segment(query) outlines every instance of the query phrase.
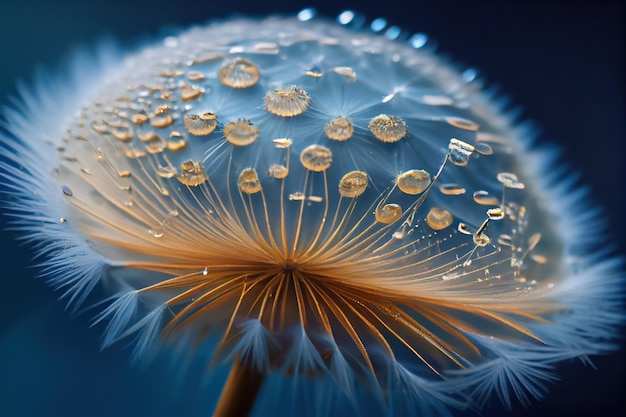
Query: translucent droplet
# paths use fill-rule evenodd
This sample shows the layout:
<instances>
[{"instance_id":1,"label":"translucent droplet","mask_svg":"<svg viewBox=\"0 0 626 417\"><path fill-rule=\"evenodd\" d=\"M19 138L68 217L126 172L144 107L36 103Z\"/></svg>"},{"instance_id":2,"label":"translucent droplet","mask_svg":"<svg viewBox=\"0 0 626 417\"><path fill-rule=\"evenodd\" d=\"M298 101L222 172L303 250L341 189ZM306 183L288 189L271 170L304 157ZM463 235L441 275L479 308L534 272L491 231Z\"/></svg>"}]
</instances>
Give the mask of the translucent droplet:
<instances>
[{"instance_id":1,"label":"translucent droplet","mask_svg":"<svg viewBox=\"0 0 626 417\"><path fill-rule=\"evenodd\" d=\"M500 220L504 218L505 214L503 209L499 207L495 207L487 210L487 215L490 220Z\"/></svg>"},{"instance_id":2,"label":"translucent droplet","mask_svg":"<svg viewBox=\"0 0 626 417\"><path fill-rule=\"evenodd\" d=\"M473 197L474 201L479 204L482 205L496 206L500 204L499 199L488 192L484 190L481 190L474 192Z\"/></svg>"},{"instance_id":3,"label":"translucent droplet","mask_svg":"<svg viewBox=\"0 0 626 417\"><path fill-rule=\"evenodd\" d=\"M306 71L305 70L305 75L315 78L320 78L323 76L323 72L319 67L315 66L310 69Z\"/></svg>"},{"instance_id":4,"label":"translucent droplet","mask_svg":"<svg viewBox=\"0 0 626 417\"><path fill-rule=\"evenodd\" d=\"M427 214L425 219L428 226L435 230L441 230L446 228L450 226L453 222L453 218L450 212L444 209L440 209L435 207L432 207Z\"/></svg>"},{"instance_id":5,"label":"translucent droplet","mask_svg":"<svg viewBox=\"0 0 626 417\"><path fill-rule=\"evenodd\" d=\"M482 247L486 246L490 243L490 239L489 236L484 233L475 233L473 236L473 240L474 244L480 247Z\"/></svg>"},{"instance_id":6,"label":"translucent droplet","mask_svg":"<svg viewBox=\"0 0 626 417\"><path fill-rule=\"evenodd\" d=\"M148 121L148 117L144 114L140 114L139 112L139 114L135 114L131 117L131 121L136 124L139 125L141 125L147 122Z\"/></svg>"},{"instance_id":7,"label":"translucent droplet","mask_svg":"<svg viewBox=\"0 0 626 417\"><path fill-rule=\"evenodd\" d=\"M337 117L324 126L324 131L325 135L330 139L338 141L344 141L348 139L353 135L354 129L353 125L349 118L345 117Z\"/></svg>"},{"instance_id":8,"label":"translucent droplet","mask_svg":"<svg viewBox=\"0 0 626 417\"><path fill-rule=\"evenodd\" d=\"M91 127L95 132L100 133L104 133L108 132L108 126L103 122L99 120L95 120L91 122Z\"/></svg>"},{"instance_id":9,"label":"translucent droplet","mask_svg":"<svg viewBox=\"0 0 626 417\"><path fill-rule=\"evenodd\" d=\"M169 138L166 145L168 150L174 152L178 151L185 148L187 144L187 140L185 138L181 133L176 131L172 131L169 136Z\"/></svg>"},{"instance_id":10,"label":"translucent droplet","mask_svg":"<svg viewBox=\"0 0 626 417\"><path fill-rule=\"evenodd\" d=\"M355 16L356 16L354 12L350 10L345 10L338 15L337 19L338 23L342 24L343 25L347 25L352 22L355 18Z\"/></svg>"},{"instance_id":11,"label":"translucent droplet","mask_svg":"<svg viewBox=\"0 0 626 417\"><path fill-rule=\"evenodd\" d=\"M431 179L429 173L424 170L410 170L400 174L396 179L396 183L399 189L406 194L415 195L422 193L431 183Z\"/></svg>"},{"instance_id":12,"label":"translucent droplet","mask_svg":"<svg viewBox=\"0 0 626 417\"><path fill-rule=\"evenodd\" d=\"M225 63L221 68L218 75L219 80L225 85L232 88L246 88L254 86L258 81L260 77L258 67L250 61L243 58L239 57L232 61Z\"/></svg>"},{"instance_id":13,"label":"translucent droplet","mask_svg":"<svg viewBox=\"0 0 626 417\"><path fill-rule=\"evenodd\" d=\"M291 117L299 115L306 111L310 102L310 97L306 91L296 85L292 85L282 89L277 89L267 92L264 99L264 109L271 113L283 117Z\"/></svg>"},{"instance_id":14,"label":"translucent droplet","mask_svg":"<svg viewBox=\"0 0 626 417\"><path fill-rule=\"evenodd\" d=\"M329 168L332 162L332 152L328 148L321 145L310 145L301 152L300 156L300 160L303 166L307 169L316 172L322 172Z\"/></svg>"},{"instance_id":15,"label":"translucent droplet","mask_svg":"<svg viewBox=\"0 0 626 417\"><path fill-rule=\"evenodd\" d=\"M470 120L458 117L448 117L444 120L449 124L455 127L466 130L473 131L477 131L479 127L478 124Z\"/></svg>"},{"instance_id":16,"label":"translucent droplet","mask_svg":"<svg viewBox=\"0 0 626 417\"><path fill-rule=\"evenodd\" d=\"M366 173L362 171L351 171L344 175L341 179L339 183L339 192L342 197L349 198L355 198L363 194L368 186L368 177Z\"/></svg>"},{"instance_id":17,"label":"translucent droplet","mask_svg":"<svg viewBox=\"0 0 626 417\"><path fill-rule=\"evenodd\" d=\"M302 201L306 198L305 197L304 193L300 192L294 192L296 193L291 193L288 197L290 201Z\"/></svg>"},{"instance_id":18,"label":"translucent droplet","mask_svg":"<svg viewBox=\"0 0 626 417\"><path fill-rule=\"evenodd\" d=\"M259 177L257 171L253 168L245 168L241 173L238 179L238 186L241 191L246 194L253 194L258 192L262 190L262 188Z\"/></svg>"},{"instance_id":19,"label":"translucent droplet","mask_svg":"<svg viewBox=\"0 0 626 417\"><path fill-rule=\"evenodd\" d=\"M154 237L157 238L161 238L164 234L164 230L165 230L164 226L160 225L159 226L153 229L149 229L149 233Z\"/></svg>"},{"instance_id":20,"label":"translucent droplet","mask_svg":"<svg viewBox=\"0 0 626 417\"><path fill-rule=\"evenodd\" d=\"M379 204L375 211L375 215L376 221L385 224L391 224L398 220L402 215L402 209L400 205L392 203L393 204L385 204L382 208Z\"/></svg>"},{"instance_id":21,"label":"translucent droplet","mask_svg":"<svg viewBox=\"0 0 626 417\"><path fill-rule=\"evenodd\" d=\"M467 235L474 235L475 232L472 230L470 228L467 224L460 222L457 229L460 233Z\"/></svg>"},{"instance_id":22,"label":"translucent droplet","mask_svg":"<svg viewBox=\"0 0 626 417\"><path fill-rule=\"evenodd\" d=\"M178 181L185 185L191 186L195 186L200 185L208 180L208 178L200 162L198 161L187 160L181 164L180 173L178 177Z\"/></svg>"},{"instance_id":23,"label":"translucent droplet","mask_svg":"<svg viewBox=\"0 0 626 417\"><path fill-rule=\"evenodd\" d=\"M168 106L163 106L158 108L155 112L150 115L150 123L153 127L160 128L164 128L169 126L173 124L174 120L169 113L169 109Z\"/></svg>"},{"instance_id":24,"label":"translucent droplet","mask_svg":"<svg viewBox=\"0 0 626 417\"><path fill-rule=\"evenodd\" d=\"M459 166L464 166L468 164L469 158L475 149L472 145L462 141L455 138L451 138L448 149L449 149L449 158L452 163Z\"/></svg>"},{"instance_id":25,"label":"translucent droplet","mask_svg":"<svg viewBox=\"0 0 626 417\"><path fill-rule=\"evenodd\" d=\"M383 18L376 18L371 22L370 26L371 30L375 32L379 32L383 30L386 26L387 25L387 21Z\"/></svg>"},{"instance_id":26,"label":"translucent droplet","mask_svg":"<svg viewBox=\"0 0 626 417\"><path fill-rule=\"evenodd\" d=\"M288 173L288 168L283 165L278 164L275 164L271 165L266 175L277 179L283 179L287 177Z\"/></svg>"},{"instance_id":27,"label":"translucent droplet","mask_svg":"<svg viewBox=\"0 0 626 417\"><path fill-rule=\"evenodd\" d=\"M197 98L203 93L202 89L198 88L185 84L181 84L180 87L181 97L183 101L189 101L193 100Z\"/></svg>"},{"instance_id":28,"label":"translucent droplet","mask_svg":"<svg viewBox=\"0 0 626 417\"><path fill-rule=\"evenodd\" d=\"M407 126L404 120L395 116L389 116L385 114L380 114L371 120L368 127L374 136L381 141L391 143L396 142L407 135Z\"/></svg>"},{"instance_id":29,"label":"translucent droplet","mask_svg":"<svg viewBox=\"0 0 626 417\"><path fill-rule=\"evenodd\" d=\"M189 114L184 117L184 124L186 131L195 136L204 136L208 135L214 131L217 125L217 117L214 113L206 112L200 115L193 114Z\"/></svg>"},{"instance_id":30,"label":"translucent droplet","mask_svg":"<svg viewBox=\"0 0 626 417\"><path fill-rule=\"evenodd\" d=\"M275 148L280 149L285 149L289 148L292 144L292 140L288 138L275 138L277 139L273 139L273 141Z\"/></svg>"},{"instance_id":31,"label":"translucent droplet","mask_svg":"<svg viewBox=\"0 0 626 417\"><path fill-rule=\"evenodd\" d=\"M253 143L257 138L260 132L259 128L253 125L249 120L240 119L237 121L230 121L224 128L223 132L228 142L236 146L247 146Z\"/></svg>"},{"instance_id":32,"label":"translucent droplet","mask_svg":"<svg viewBox=\"0 0 626 417\"><path fill-rule=\"evenodd\" d=\"M510 247L513 246L513 240L511 236L507 234L502 234L498 237L497 242L501 245Z\"/></svg>"},{"instance_id":33,"label":"translucent droplet","mask_svg":"<svg viewBox=\"0 0 626 417\"><path fill-rule=\"evenodd\" d=\"M73 195L73 193L71 189L67 186L63 185L61 188L64 195L68 197L72 197Z\"/></svg>"},{"instance_id":34,"label":"translucent droplet","mask_svg":"<svg viewBox=\"0 0 626 417\"><path fill-rule=\"evenodd\" d=\"M125 142L132 140L134 133L132 128L130 124L126 123L122 123L119 127L111 128L110 133L118 140Z\"/></svg>"},{"instance_id":35,"label":"translucent droplet","mask_svg":"<svg viewBox=\"0 0 626 417\"><path fill-rule=\"evenodd\" d=\"M307 21L312 19L315 15L315 9L311 8L305 8L298 12L297 16L298 20L303 21Z\"/></svg>"},{"instance_id":36,"label":"translucent droplet","mask_svg":"<svg viewBox=\"0 0 626 417\"><path fill-rule=\"evenodd\" d=\"M524 183L520 182L515 174L506 172L502 172L497 174L497 180L503 184L505 188L518 189L524 189L525 187Z\"/></svg>"},{"instance_id":37,"label":"translucent droplet","mask_svg":"<svg viewBox=\"0 0 626 417\"><path fill-rule=\"evenodd\" d=\"M144 136L141 136L140 140L145 143L145 146L148 153L154 154L162 152L166 148L166 144L162 137L158 134L152 132Z\"/></svg>"},{"instance_id":38,"label":"translucent droplet","mask_svg":"<svg viewBox=\"0 0 626 417\"><path fill-rule=\"evenodd\" d=\"M475 146L475 151L480 154L485 155L492 155L493 151L492 147L488 144L483 142L477 142Z\"/></svg>"},{"instance_id":39,"label":"translucent droplet","mask_svg":"<svg viewBox=\"0 0 626 417\"><path fill-rule=\"evenodd\" d=\"M449 195L461 195L465 193L466 189L461 186L457 184L443 184L439 186L439 189L442 194Z\"/></svg>"},{"instance_id":40,"label":"translucent droplet","mask_svg":"<svg viewBox=\"0 0 626 417\"><path fill-rule=\"evenodd\" d=\"M426 45L427 41L428 41L428 37L426 34L422 33L414 33L409 39L409 43L412 47L417 49L421 48Z\"/></svg>"},{"instance_id":41,"label":"translucent droplet","mask_svg":"<svg viewBox=\"0 0 626 417\"><path fill-rule=\"evenodd\" d=\"M357 79L356 73L352 67L335 67L331 70L338 74L342 76L347 78L350 82L355 82Z\"/></svg>"},{"instance_id":42,"label":"translucent droplet","mask_svg":"<svg viewBox=\"0 0 626 417\"><path fill-rule=\"evenodd\" d=\"M206 77L204 73L197 71L189 71L187 75L188 80L193 81L204 81Z\"/></svg>"},{"instance_id":43,"label":"translucent droplet","mask_svg":"<svg viewBox=\"0 0 626 417\"><path fill-rule=\"evenodd\" d=\"M134 148L130 148L125 150L125 156L130 159L137 159L145 157L147 154L145 151Z\"/></svg>"}]
</instances>

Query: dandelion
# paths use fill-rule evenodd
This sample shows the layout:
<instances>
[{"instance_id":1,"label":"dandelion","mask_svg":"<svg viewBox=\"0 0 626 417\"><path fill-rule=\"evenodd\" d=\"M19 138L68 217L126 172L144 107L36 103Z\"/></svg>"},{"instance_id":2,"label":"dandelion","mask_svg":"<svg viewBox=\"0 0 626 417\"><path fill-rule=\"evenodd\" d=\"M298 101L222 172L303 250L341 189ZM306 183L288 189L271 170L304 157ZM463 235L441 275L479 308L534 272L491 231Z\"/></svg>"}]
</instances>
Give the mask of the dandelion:
<instances>
[{"instance_id":1,"label":"dandelion","mask_svg":"<svg viewBox=\"0 0 626 417\"><path fill-rule=\"evenodd\" d=\"M459 72L429 50L426 35L413 35L407 44L396 40L399 32L377 19L371 30L351 29L356 15L342 12L336 24L315 18L305 9L295 19L233 20L189 30L121 60L104 56L95 67L78 60L70 87L37 86L34 92L23 92L21 104L5 111L7 126L2 138L1 179L8 189L5 204L18 228L43 259L42 272L76 310L92 301L94 293L107 294L93 324L104 325L103 346L125 339L134 339L133 357L141 358L160 344L184 346L210 355L207 366L228 362L232 368L214 412L216 416L248 415L269 400L262 392L280 392L308 411L324 414L341 403L375 414L447 415L451 410L482 406L493 396L507 406L541 397L555 377L554 365L562 360L604 353L614 348L615 328L623 320L620 263L593 253L595 242L573 225L597 226L593 214L579 206L583 197L547 170L556 156L532 151L526 129L515 126L484 93L473 71Z\"/></svg>"}]
</instances>

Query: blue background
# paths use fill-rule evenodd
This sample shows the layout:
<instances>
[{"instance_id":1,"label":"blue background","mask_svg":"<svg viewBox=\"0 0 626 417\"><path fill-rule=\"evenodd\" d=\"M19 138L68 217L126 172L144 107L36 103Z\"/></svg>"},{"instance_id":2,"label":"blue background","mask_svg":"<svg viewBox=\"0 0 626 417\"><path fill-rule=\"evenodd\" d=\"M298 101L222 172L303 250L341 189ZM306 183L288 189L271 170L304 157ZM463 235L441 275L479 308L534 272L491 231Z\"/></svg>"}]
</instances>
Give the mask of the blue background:
<instances>
[{"instance_id":1,"label":"blue background","mask_svg":"<svg viewBox=\"0 0 626 417\"><path fill-rule=\"evenodd\" d=\"M257 15L283 12L294 13L306 6L314 6L322 14L333 16L350 7L371 19L381 17L411 32L425 32L438 43L439 49L461 64L478 68L480 74L522 106L524 119L534 120L541 129L541 139L562 145L564 158L592 187L590 200L604 207L609 231L607 241L617 242L616 252L625 253L624 211L624 54L622 41L624 12L619 1L546 0L538 1L387 0L383 1L256 1L230 0L226 2L174 0L107 1L103 2L24 0L12 4L3 0L0 4L0 101L6 104L7 96L15 93L15 79L27 80L37 64L53 70L76 45L91 45L104 35L111 35L125 45L153 38L167 25L180 27L238 13ZM155 365L144 370L127 367L129 353L122 345L99 354L98 339L101 329L88 329L89 313L72 320L55 300L59 296L33 277L35 271L29 268L29 248L17 247L10 232L0 232L0 416L93 416L194 415L217 394L198 386L186 387L184 402L175 400L171 373ZM526 410L518 406L511 414L496 408L484 410L483 415L545 416L559 414L571 416L624 416L624 351L593 360L598 370L575 363L565 364L559 369L562 381L552 386L547 398ZM48 407L43 410L35 406L39 400ZM6 220L0 216L0 229L4 229Z\"/></svg>"}]
</instances>

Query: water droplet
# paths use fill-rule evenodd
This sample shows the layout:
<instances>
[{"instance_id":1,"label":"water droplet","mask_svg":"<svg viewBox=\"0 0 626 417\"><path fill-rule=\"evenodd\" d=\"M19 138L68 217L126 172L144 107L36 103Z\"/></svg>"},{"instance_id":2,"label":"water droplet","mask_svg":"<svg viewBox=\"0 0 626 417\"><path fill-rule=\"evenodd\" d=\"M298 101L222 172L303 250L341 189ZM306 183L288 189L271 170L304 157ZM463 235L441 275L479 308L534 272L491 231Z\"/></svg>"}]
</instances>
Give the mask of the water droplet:
<instances>
[{"instance_id":1,"label":"water droplet","mask_svg":"<svg viewBox=\"0 0 626 417\"><path fill-rule=\"evenodd\" d=\"M193 114L189 114L184 117L184 125L186 130L191 134L195 136L204 136L208 135L214 131L217 125L217 117L214 113L206 112L200 115Z\"/></svg>"},{"instance_id":2,"label":"water droplet","mask_svg":"<svg viewBox=\"0 0 626 417\"><path fill-rule=\"evenodd\" d=\"M484 233L475 233L473 236L473 241L475 245L482 247L486 246L490 243L490 239L489 236Z\"/></svg>"},{"instance_id":3,"label":"water droplet","mask_svg":"<svg viewBox=\"0 0 626 417\"><path fill-rule=\"evenodd\" d=\"M448 227L452 224L453 218L450 212L444 209L440 209L433 206L429 211L425 219L427 224L434 230L440 230L444 229Z\"/></svg>"},{"instance_id":4,"label":"water droplet","mask_svg":"<svg viewBox=\"0 0 626 417\"><path fill-rule=\"evenodd\" d=\"M391 203L393 204L386 204L381 207L380 203L375 212L375 217L378 222L385 224L391 224L398 220L402 215L402 209L400 205Z\"/></svg>"},{"instance_id":5,"label":"water droplet","mask_svg":"<svg viewBox=\"0 0 626 417\"><path fill-rule=\"evenodd\" d=\"M272 177L276 179L283 179L287 177L288 173L288 168L283 165L279 164L272 164L267 172L267 176Z\"/></svg>"},{"instance_id":6,"label":"water droplet","mask_svg":"<svg viewBox=\"0 0 626 417\"><path fill-rule=\"evenodd\" d=\"M503 184L505 188L518 189L524 189L525 185L521 182L520 182L515 174L506 172L502 172L497 174L497 180Z\"/></svg>"},{"instance_id":7,"label":"water droplet","mask_svg":"<svg viewBox=\"0 0 626 417\"><path fill-rule=\"evenodd\" d=\"M340 141L344 141L348 139L353 135L354 129L353 125L350 119L346 117L337 117L324 126L324 132L327 137L332 140Z\"/></svg>"},{"instance_id":8,"label":"water droplet","mask_svg":"<svg viewBox=\"0 0 626 417\"><path fill-rule=\"evenodd\" d=\"M301 201L305 200L305 195L301 192L294 192L296 193L292 193L288 196L289 200L294 201Z\"/></svg>"},{"instance_id":9,"label":"water droplet","mask_svg":"<svg viewBox=\"0 0 626 417\"><path fill-rule=\"evenodd\" d=\"M310 97L306 91L296 85L292 85L282 89L277 89L267 92L264 98L264 107L266 111L281 117L291 117L299 115L306 111L310 102Z\"/></svg>"},{"instance_id":10,"label":"water droplet","mask_svg":"<svg viewBox=\"0 0 626 417\"><path fill-rule=\"evenodd\" d=\"M260 77L259 70L257 66L249 60L239 57L238 57L231 61L224 63L218 74L219 81L226 86L233 88L248 88L254 86L258 81Z\"/></svg>"},{"instance_id":11,"label":"water droplet","mask_svg":"<svg viewBox=\"0 0 626 417\"><path fill-rule=\"evenodd\" d=\"M147 155L145 151L136 149L136 148L125 149L125 156L130 159L137 159L145 157Z\"/></svg>"},{"instance_id":12,"label":"water droplet","mask_svg":"<svg viewBox=\"0 0 626 417\"><path fill-rule=\"evenodd\" d=\"M449 158L452 163L459 166L464 166L468 164L469 158L474 151L475 150L474 146L462 141L455 138L451 138L448 149L449 149Z\"/></svg>"},{"instance_id":13,"label":"water droplet","mask_svg":"<svg viewBox=\"0 0 626 417\"><path fill-rule=\"evenodd\" d=\"M165 141L159 134L152 132L141 136L140 139L145 145L147 152L151 154L156 154L161 152L165 149L166 145Z\"/></svg>"},{"instance_id":14,"label":"water droplet","mask_svg":"<svg viewBox=\"0 0 626 417\"><path fill-rule=\"evenodd\" d=\"M110 131L113 136L118 140L125 142L132 140L134 133L132 128L130 124L126 123L122 123L119 127L112 128Z\"/></svg>"},{"instance_id":15,"label":"water droplet","mask_svg":"<svg viewBox=\"0 0 626 417\"><path fill-rule=\"evenodd\" d=\"M460 233L467 235L474 235L474 231L472 231L468 225L464 223L460 222L458 225L458 228L457 228Z\"/></svg>"},{"instance_id":16,"label":"water droplet","mask_svg":"<svg viewBox=\"0 0 626 417\"><path fill-rule=\"evenodd\" d=\"M167 149L170 151L175 152L185 148L187 144L187 140L185 138L181 133L176 131L171 131L167 143Z\"/></svg>"},{"instance_id":17,"label":"water droplet","mask_svg":"<svg viewBox=\"0 0 626 417\"><path fill-rule=\"evenodd\" d=\"M104 133L108 132L108 127L103 121L99 120L95 120L91 122L91 127L95 132L100 133Z\"/></svg>"},{"instance_id":18,"label":"water droplet","mask_svg":"<svg viewBox=\"0 0 626 417\"><path fill-rule=\"evenodd\" d=\"M161 238L164 234L164 226L160 225L154 229L149 229L149 233L154 237L157 238Z\"/></svg>"},{"instance_id":19,"label":"water droplet","mask_svg":"<svg viewBox=\"0 0 626 417\"><path fill-rule=\"evenodd\" d=\"M289 148L292 144L292 140L288 138L275 138L277 139L273 139L273 141L275 148L280 149L285 149Z\"/></svg>"},{"instance_id":20,"label":"water droplet","mask_svg":"<svg viewBox=\"0 0 626 417\"><path fill-rule=\"evenodd\" d=\"M338 23L342 24L343 25L347 25L352 22L355 18L356 16L354 12L350 10L347 10L340 13L337 18Z\"/></svg>"},{"instance_id":21,"label":"water droplet","mask_svg":"<svg viewBox=\"0 0 626 417\"><path fill-rule=\"evenodd\" d=\"M208 178L200 162L198 161L187 160L181 164L180 173L178 177L178 181L185 185L192 186L196 186L206 182Z\"/></svg>"},{"instance_id":22,"label":"water droplet","mask_svg":"<svg viewBox=\"0 0 626 417\"><path fill-rule=\"evenodd\" d=\"M387 25L387 21L383 18L376 18L371 22L370 26L371 30L375 32L379 32L383 30L386 26Z\"/></svg>"},{"instance_id":23,"label":"water droplet","mask_svg":"<svg viewBox=\"0 0 626 417\"><path fill-rule=\"evenodd\" d=\"M59 219L60 223L66 223L67 221L67 219L63 217L62 217Z\"/></svg>"},{"instance_id":24,"label":"water droplet","mask_svg":"<svg viewBox=\"0 0 626 417\"><path fill-rule=\"evenodd\" d=\"M501 245L511 247L513 246L513 239L510 235L506 234L502 234L498 237L497 242Z\"/></svg>"},{"instance_id":25,"label":"water droplet","mask_svg":"<svg viewBox=\"0 0 626 417\"><path fill-rule=\"evenodd\" d=\"M473 131L477 131L479 127L478 124L470 120L458 117L448 117L444 119L447 123L455 127L465 130Z\"/></svg>"},{"instance_id":26,"label":"water droplet","mask_svg":"<svg viewBox=\"0 0 626 417\"><path fill-rule=\"evenodd\" d=\"M415 195L422 193L431 183L431 179L429 173L424 170L410 170L400 174L396 179L396 183L399 189L406 194Z\"/></svg>"},{"instance_id":27,"label":"water droplet","mask_svg":"<svg viewBox=\"0 0 626 417\"><path fill-rule=\"evenodd\" d=\"M363 194L368 186L368 177L366 173L362 171L352 171L345 174L341 179L339 183L339 192L342 197L349 198L355 198Z\"/></svg>"},{"instance_id":28,"label":"water droplet","mask_svg":"<svg viewBox=\"0 0 626 417\"><path fill-rule=\"evenodd\" d=\"M534 249L541 239L542 236L541 233L535 233L529 238L528 242L529 248L528 246L528 251L532 251Z\"/></svg>"},{"instance_id":29,"label":"water droplet","mask_svg":"<svg viewBox=\"0 0 626 417\"><path fill-rule=\"evenodd\" d=\"M205 74L201 72L197 71L189 71L187 75L188 80L191 81L204 81L206 78Z\"/></svg>"},{"instance_id":30,"label":"water droplet","mask_svg":"<svg viewBox=\"0 0 626 417\"><path fill-rule=\"evenodd\" d=\"M312 67L312 68L306 71L305 70L305 75L308 76L315 78L320 78L323 76L323 72L319 67L315 66Z\"/></svg>"},{"instance_id":31,"label":"water droplet","mask_svg":"<svg viewBox=\"0 0 626 417\"><path fill-rule=\"evenodd\" d=\"M310 20L315 16L316 12L314 8L305 8L298 12L297 16L298 20L302 21L306 21Z\"/></svg>"},{"instance_id":32,"label":"water droplet","mask_svg":"<svg viewBox=\"0 0 626 417\"><path fill-rule=\"evenodd\" d=\"M500 204L499 199L496 197L488 193L488 192L484 190L480 190L475 192L474 191L473 198L476 203L477 203L481 205L485 205L496 206Z\"/></svg>"},{"instance_id":33,"label":"water droplet","mask_svg":"<svg viewBox=\"0 0 626 417\"><path fill-rule=\"evenodd\" d=\"M381 141L391 143L396 142L406 136L408 132L406 122L401 118L394 116L389 116L385 114L380 114L371 120L368 126L374 136Z\"/></svg>"},{"instance_id":34,"label":"water droplet","mask_svg":"<svg viewBox=\"0 0 626 417\"><path fill-rule=\"evenodd\" d=\"M426 34L422 33L414 33L409 39L409 43L412 47L417 49L421 48L426 45L427 41L428 41L428 37Z\"/></svg>"},{"instance_id":35,"label":"water droplet","mask_svg":"<svg viewBox=\"0 0 626 417\"><path fill-rule=\"evenodd\" d=\"M301 152L300 156L300 160L303 166L307 169L316 172L322 172L329 168L332 162L332 152L328 148L321 145L310 145Z\"/></svg>"},{"instance_id":36,"label":"water droplet","mask_svg":"<svg viewBox=\"0 0 626 417\"><path fill-rule=\"evenodd\" d=\"M350 82L354 82L358 79L357 78L356 74L353 68L349 67L335 67L331 69L331 70L340 75L347 78Z\"/></svg>"},{"instance_id":37,"label":"water droplet","mask_svg":"<svg viewBox=\"0 0 626 417\"><path fill-rule=\"evenodd\" d=\"M237 121L230 121L224 128L223 132L228 142L236 146L247 146L253 143L257 138L260 132L259 128L253 125L249 120L240 119Z\"/></svg>"},{"instance_id":38,"label":"water droplet","mask_svg":"<svg viewBox=\"0 0 626 417\"><path fill-rule=\"evenodd\" d=\"M246 194L253 194L258 192L262 190L262 188L259 177L256 170L253 168L246 168L240 173L238 180L238 186L241 191Z\"/></svg>"},{"instance_id":39,"label":"water droplet","mask_svg":"<svg viewBox=\"0 0 626 417\"><path fill-rule=\"evenodd\" d=\"M490 220L499 220L503 219L505 215L504 210L500 207L496 207L487 210L487 215Z\"/></svg>"},{"instance_id":40,"label":"water droplet","mask_svg":"<svg viewBox=\"0 0 626 417\"><path fill-rule=\"evenodd\" d=\"M461 195L465 193L466 189L457 184L443 184L439 186L439 189L442 194L449 195Z\"/></svg>"},{"instance_id":41,"label":"water droplet","mask_svg":"<svg viewBox=\"0 0 626 417\"><path fill-rule=\"evenodd\" d=\"M160 106L155 112L150 115L150 123L153 127L160 128L164 128L169 126L173 124L174 120L169 113L169 106Z\"/></svg>"},{"instance_id":42,"label":"water droplet","mask_svg":"<svg viewBox=\"0 0 626 417\"><path fill-rule=\"evenodd\" d=\"M141 125L147 122L148 121L148 117L144 114L138 113L139 114L135 114L131 117L131 121L136 124L139 125Z\"/></svg>"},{"instance_id":43,"label":"water droplet","mask_svg":"<svg viewBox=\"0 0 626 417\"><path fill-rule=\"evenodd\" d=\"M190 101L195 99L199 97L203 92L203 90L183 83L180 86L181 97L183 101Z\"/></svg>"},{"instance_id":44,"label":"water droplet","mask_svg":"<svg viewBox=\"0 0 626 417\"><path fill-rule=\"evenodd\" d=\"M475 146L475 151L480 154L485 155L492 155L493 151L492 147L488 144L483 142L477 142Z\"/></svg>"}]
</instances>

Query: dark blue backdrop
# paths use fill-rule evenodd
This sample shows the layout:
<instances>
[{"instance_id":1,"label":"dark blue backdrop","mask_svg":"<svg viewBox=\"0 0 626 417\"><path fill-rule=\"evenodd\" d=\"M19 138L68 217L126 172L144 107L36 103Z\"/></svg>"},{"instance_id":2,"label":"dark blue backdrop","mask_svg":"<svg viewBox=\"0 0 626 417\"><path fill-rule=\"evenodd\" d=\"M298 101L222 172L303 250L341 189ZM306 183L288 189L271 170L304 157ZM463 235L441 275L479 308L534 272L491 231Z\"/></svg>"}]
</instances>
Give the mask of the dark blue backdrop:
<instances>
[{"instance_id":1,"label":"dark blue backdrop","mask_svg":"<svg viewBox=\"0 0 626 417\"><path fill-rule=\"evenodd\" d=\"M566 162L582 173L585 183L592 185L591 199L604 207L610 234L620 253L624 253L624 168L623 11L619 1L546 0L526 1L402 0L368 1L274 1L230 0L226 2L175 0L105 1L101 2L24 0L11 4L0 2L0 102L6 103L6 96L15 92L14 82L17 77L28 79L35 65L53 68L76 44L89 44L108 33L126 44L157 33L166 25L184 26L237 12L254 15L296 11L305 6L315 6L320 13L332 16L349 7L373 18L381 16L407 30L429 33L443 51L459 62L479 69L482 75L513 98L513 102L523 106L524 118L535 120L542 130L542 138L562 145ZM170 401L166 383L159 388L146 387L144 381L170 377L155 366L145 371L126 368L127 352L121 347L98 353L98 329L88 329L87 315L71 321L54 300L58 296L34 279L27 248L16 247L11 232L0 231L0 415L50 415L79 416L186 415L201 407L207 394L201 387L188 392L185 406ZM510 416L576 415L624 415L624 351L595 360L598 370L575 363L561 367L562 382L553 386L547 398L528 409L517 408ZM46 412L31 408L39 399L47 402ZM488 409L484 416L500 415L501 409ZM4 228L6 219L0 217L0 228Z\"/></svg>"}]
</instances>

